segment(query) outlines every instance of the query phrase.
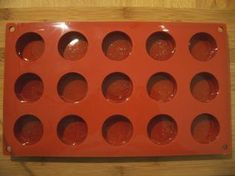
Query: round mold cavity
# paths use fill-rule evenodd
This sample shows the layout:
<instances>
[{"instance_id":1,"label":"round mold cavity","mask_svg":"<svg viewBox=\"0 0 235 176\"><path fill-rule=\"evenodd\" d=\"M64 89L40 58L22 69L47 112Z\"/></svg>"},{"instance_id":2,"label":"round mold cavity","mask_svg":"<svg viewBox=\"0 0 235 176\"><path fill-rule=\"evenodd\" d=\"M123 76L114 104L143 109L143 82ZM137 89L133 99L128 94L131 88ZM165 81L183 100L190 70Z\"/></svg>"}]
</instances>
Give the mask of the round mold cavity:
<instances>
[{"instance_id":1,"label":"round mold cavity","mask_svg":"<svg viewBox=\"0 0 235 176\"><path fill-rule=\"evenodd\" d=\"M86 138L87 137L88 129L86 122L80 117L75 115L69 115L65 117L59 122L59 123L57 127L57 134L59 139L64 143L68 145L73 145L73 146L81 144Z\"/></svg>"},{"instance_id":2,"label":"round mold cavity","mask_svg":"<svg viewBox=\"0 0 235 176\"><path fill-rule=\"evenodd\" d=\"M151 141L156 144L163 145L167 144L174 140L177 134L177 125L174 119L168 115L157 115L149 121L147 129L148 135Z\"/></svg>"},{"instance_id":3,"label":"round mold cavity","mask_svg":"<svg viewBox=\"0 0 235 176\"><path fill-rule=\"evenodd\" d=\"M39 34L32 32L31 32L23 34L17 41L16 46L16 52L18 56L22 59L26 61L32 61L36 60L41 57L43 53L45 48L45 44L43 39Z\"/></svg>"},{"instance_id":4,"label":"round mold cavity","mask_svg":"<svg viewBox=\"0 0 235 176\"><path fill-rule=\"evenodd\" d=\"M147 84L147 89L149 96L153 99L157 101L163 102L167 102L171 100L175 95L177 90L177 85L175 80L170 74L162 72L152 75Z\"/></svg>"},{"instance_id":5,"label":"round mold cavity","mask_svg":"<svg viewBox=\"0 0 235 176\"><path fill-rule=\"evenodd\" d=\"M116 72L108 75L104 80L102 86L102 91L105 98L109 101L117 103L123 102L128 100L131 95L133 89L133 85L131 80L130 79L126 74L118 72Z\"/></svg>"},{"instance_id":6,"label":"round mold cavity","mask_svg":"<svg viewBox=\"0 0 235 176\"><path fill-rule=\"evenodd\" d=\"M215 39L209 34L208 33L200 32L201 33L197 33L190 39L189 48L191 55L196 59L200 61L207 61L211 59L216 53L218 49L217 46Z\"/></svg>"},{"instance_id":7,"label":"round mold cavity","mask_svg":"<svg viewBox=\"0 0 235 176\"><path fill-rule=\"evenodd\" d=\"M202 102L208 102L212 100L216 97L219 92L219 87L218 82L215 77L212 74L204 72L202 73L200 73L194 76L191 82L191 92L194 98Z\"/></svg>"},{"instance_id":8,"label":"round mold cavity","mask_svg":"<svg viewBox=\"0 0 235 176\"><path fill-rule=\"evenodd\" d=\"M38 100L42 96L44 87L43 84L43 83L40 77L33 73L25 73L18 78L15 83L15 93L18 99L22 102L33 102Z\"/></svg>"},{"instance_id":9,"label":"round mold cavity","mask_svg":"<svg viewBox=\"0 0 235 176\"><path fill-rule=\"evenodd\" d=\"M156 60L163 61L163 60L167 60L172 57L175 51L176 44L174 39L169 33L165 32L156 32L152 34L151 34L147 40L146 45L146 49L150 57L151 57Z\"/></svg>"},{"instance_id":10,"label":"round mold cavity","mask_svg":"<svg viewBox=\"0 0 235 176\"><path fill-rule=\"evenodd\" d=\"M112 145L119 146L128 143L132 136L133 132L133 128L132 124L129 119L121 115L116 115L109 117L104 123L102 129L103 138L107 141L106 142Z\"/></svg>"},{"instance_id":11,"label":"round mold cavity","mask_svg":"<svg viewBox=\"0 0 235 176\"><path fill-rule=\"evenodd\" d=\"M71 72L72 73L68 73L61 77L58 83L57 88L58 95L66 102L73 103L77 103L87 96L88 86L86 79L82 75L77 73Z\"/></svg>"},{"instance_id":12,"label":"round mold cavity","mask_svg":"<svg viewBox=\"0 0 235 176\"><path fill-rule=\"evenodd\" d=\"M116 31L114 32L112 32L106 35L102 43L102 47L103 51L106 56L107 57L112 60L118 60L116 61L122 60L126 58L131 54L132 50L132 43L130 37L126 34L122 32Z\"/></svg>"},{"instance_id":13,"label":"round mold cavity","mask_svg":"<svg viewBox=\"0 0 235 176\"><path fill-rule=\"evenodd\" d=\"M61 56L65 59L75 61L73 60L78 60L84 57L87 51L88 46L88 42L85 36L82 34L78 32L68 32L61 37L58 44L58 49Z\"/></svg>"},{"instance_id":14,"label":"round mold cavity","mask_svg":"<svg viewBox=\"0 0 235 176\"><path fill-rule=\"evenodd\" d=\"M203 144L207 144L215 140L218 135L220 130L220 126L219 123L215 117L209 114L205 114L207 113L199 115L193 120L191 128L191 132L194 139L198 142Z\"/></svg>"},{"instance_id":15,"label":"round mold cavity","mask_svg":"<svg viewBox=\"0 0 235 176\"><path fill-rule=\"evenodd\" d=\"M17 140L23 145L31 145L36 143L39 142L42 137L43 133L43 126L41 122L38 118L33 115L24 115L17 119L17 120L14 126L14 134Z\"/></svg>"}]
</instances>

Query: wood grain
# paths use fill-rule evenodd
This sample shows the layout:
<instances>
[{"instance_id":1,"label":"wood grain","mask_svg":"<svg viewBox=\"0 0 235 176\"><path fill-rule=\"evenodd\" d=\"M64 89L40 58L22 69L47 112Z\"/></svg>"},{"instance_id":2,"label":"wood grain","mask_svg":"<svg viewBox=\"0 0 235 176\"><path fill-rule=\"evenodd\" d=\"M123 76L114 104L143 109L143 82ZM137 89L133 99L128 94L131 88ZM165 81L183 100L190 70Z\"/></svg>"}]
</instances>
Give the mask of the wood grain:
<instances>
[{"instance_id":1,"label":"wood grain","mask_svg":"<svg viewBox=\"0 0 235 176\"><path fill-rule=\"evenodd\" d=\"M218 9L233 9L235 8L235 4L234 0L107 0L98 0L100 1L94 0L41 0L0 0L0 7L5 8L14 8L45 7L98 7L150 7L173 8L189 8Z\"/></svg>"},{"instance_id":2,"label":"wood grain","mask_svg":"<svg viewBox=\"0 0 235 176\"><path fill-rule=\"evenodd\" d=\"M107 1L103 0L98 1L88 0L66 0L68 1L60 0L0 0L0 86L0 111L1 115L3 103L2 101L3 87L2 81L4 68L3 67L4 60L5 24L8 22L48 21L176 21L199 22L221 22L227 24L228 30L230 60L231 78L231 86L232 126L235 127L235 30L235 1L231 0L205 0L207 1L193 0L189 1L185 0L168 0L164 1L158 0L129 0L125 1L119 0L111 0ZM235 175L235 160L234 156L225 157L221 156L166 157L146 158L24 158L22 159L3 156L1 150L0 155L0 176L19 176L24 175L37 176L41 175L45 176L54 175L87 175L91 176L96 175L137 175L231 175ZM2 117L0 117L0 144L2 147ZM235 128L233 128L233 144L235 141ZM235 151L235 146L233 146L233 154Z\"/></svg>"}]
</instances>

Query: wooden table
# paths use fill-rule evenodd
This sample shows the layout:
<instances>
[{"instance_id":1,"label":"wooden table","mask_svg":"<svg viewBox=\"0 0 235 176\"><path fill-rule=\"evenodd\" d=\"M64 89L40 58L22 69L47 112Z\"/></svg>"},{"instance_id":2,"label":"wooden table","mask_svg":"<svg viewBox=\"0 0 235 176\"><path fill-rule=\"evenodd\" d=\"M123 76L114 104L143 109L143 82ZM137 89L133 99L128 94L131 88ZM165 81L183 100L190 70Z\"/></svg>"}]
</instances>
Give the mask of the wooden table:
<instances>
[{"instance_id":1,"label":"wooden table","mask_svg":"<svg viewBox=\"0 0 235 176\"><path fill-rule=\"evenodd\" d=\"M1 82L0 91L0 109L2 115L2 109L3 79L5 24L6 22L47 21L119 21L175 21L198 22L222 22L227 24L228 29L231 77L232 115L232 125L235 126L235 1L231 0L207 0L203 1L197 0L169 0L165 1L157 0L106 0L93 1L91 0L84 1L66 0L20 0L16 1L4 0L0 0L0 78ZM32 176L41 175L45 176L54 175L112 175L211 175L235 175L235 157L211 156L175 157L137 158L56 158L24 158L20 159L3 156L1 150L0 155L0 176L9 176L28 175ZM0 124L0 145L2 148L2 126ZM235 141L235 128L233 128L233 144ZM235 151L235 144L233 147L233 154ZM1 115L0 122L2 124L2 116Z\"/></svg>"}]
</instances>

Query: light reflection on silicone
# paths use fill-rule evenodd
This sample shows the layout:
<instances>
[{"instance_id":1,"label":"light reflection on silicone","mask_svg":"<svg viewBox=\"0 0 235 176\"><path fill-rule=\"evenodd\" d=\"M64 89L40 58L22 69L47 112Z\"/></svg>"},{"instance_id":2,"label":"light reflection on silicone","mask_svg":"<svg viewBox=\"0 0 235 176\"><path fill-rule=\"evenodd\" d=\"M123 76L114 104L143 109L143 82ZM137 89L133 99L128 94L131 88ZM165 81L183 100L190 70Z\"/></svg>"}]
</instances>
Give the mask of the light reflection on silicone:
<instances>
[{"instance_id":1,"label":"light reflection on silicone","mask_svg":"<svg viewBox=\"0 0 235 176\"><path fill-rule=\"evenodd\" d=\"M62 22L54 24L54 26L63 30L65 30L69 29L69 27L65 22Z\"/></svg>"},{"instance_id":2,"label":"light reflection on silicone","mask_svg":"<svg viewBox=\"0 0 235 176\"><path fill-rule=\"evenodd\" d=\"M44 30L46 29L42 28L37 31L46 31Z\"/></svg>"},{"instance_id":3,"label":"light reflection on silicone","mask_svg":"<svg viewBox=\"0 0 235 176\"><path fill-rule=\"evenodd\" d=\"M161 27L162 31L167 32L169 32L169 29L164 26L165 25L160 25L160 29Z\"/></svg>"},{"instance_id":4,"label":"light reflection on silicone","mask_svg":"<svg viewBox=\"0 0 235 176\"><path fill-rule=\"evenodd\" d=\"M77 39L73 39L69 44L69 45L73 45L72 46L79 42L81 40Z\"/></svg>"}]
</instances>

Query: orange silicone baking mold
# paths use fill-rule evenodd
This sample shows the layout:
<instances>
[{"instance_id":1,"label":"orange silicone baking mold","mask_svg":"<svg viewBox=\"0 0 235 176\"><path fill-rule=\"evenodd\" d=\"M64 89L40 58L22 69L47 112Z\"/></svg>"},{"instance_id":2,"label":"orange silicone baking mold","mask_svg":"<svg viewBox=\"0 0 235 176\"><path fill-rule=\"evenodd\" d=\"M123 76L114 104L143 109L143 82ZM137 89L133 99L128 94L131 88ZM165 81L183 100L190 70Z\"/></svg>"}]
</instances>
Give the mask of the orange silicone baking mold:
<instances>
[{"instance_id":1,"label":"orange silicone baking mold","mask_svg":"<svg viewBox=\"0 0 235 176\"><path fill-rule=\"evenodd\" d=\"M88 157L147 156L190 155L213 154L229 154L231 150L230 95L229 64L226 26L222 24L146 22L57 22L55 23L9 23L6 27L5 71L4 90L4 153L14 156L65 156Z\"/></svg>"}]
</instances>

